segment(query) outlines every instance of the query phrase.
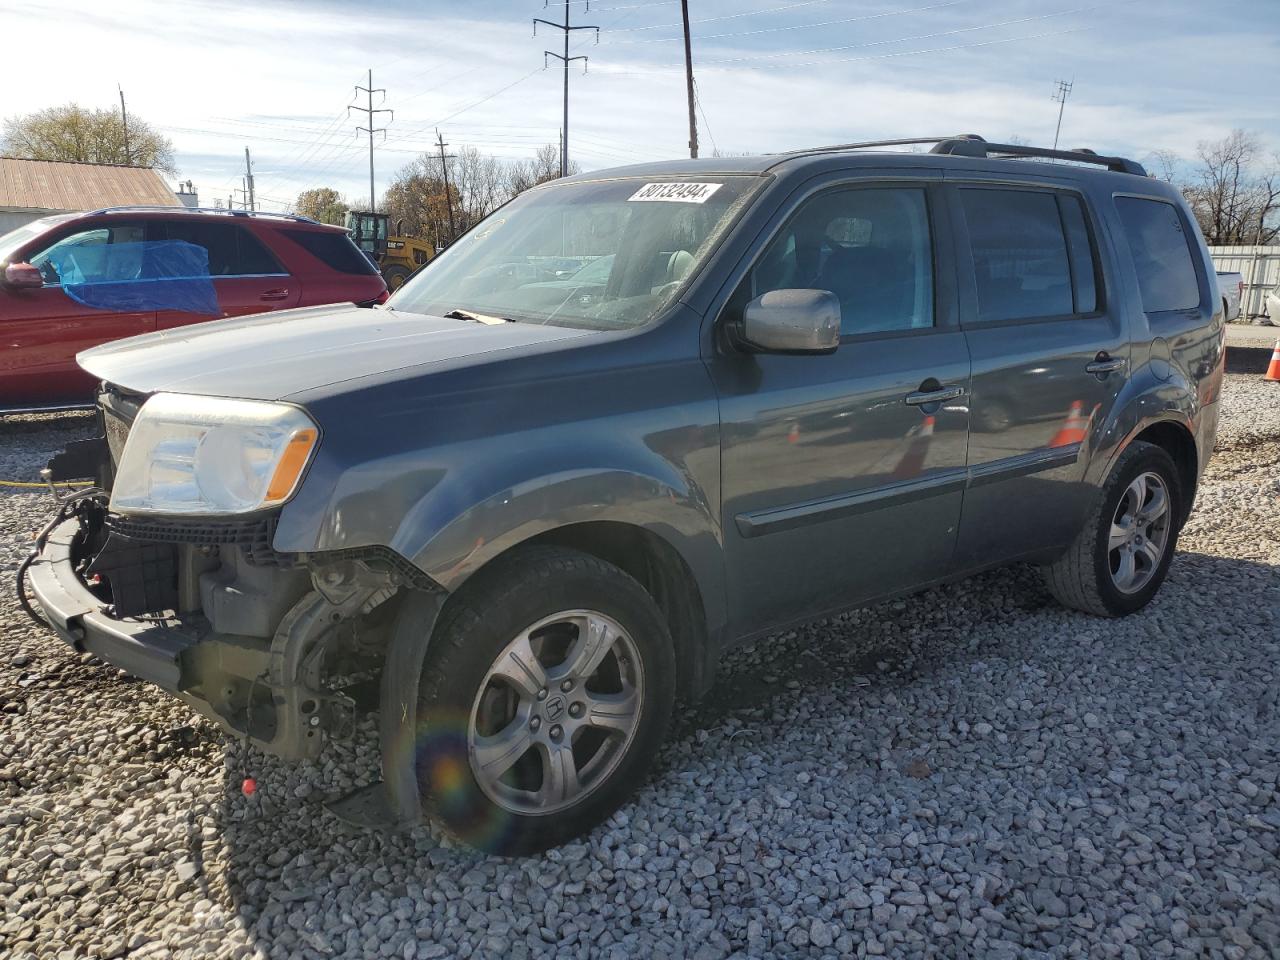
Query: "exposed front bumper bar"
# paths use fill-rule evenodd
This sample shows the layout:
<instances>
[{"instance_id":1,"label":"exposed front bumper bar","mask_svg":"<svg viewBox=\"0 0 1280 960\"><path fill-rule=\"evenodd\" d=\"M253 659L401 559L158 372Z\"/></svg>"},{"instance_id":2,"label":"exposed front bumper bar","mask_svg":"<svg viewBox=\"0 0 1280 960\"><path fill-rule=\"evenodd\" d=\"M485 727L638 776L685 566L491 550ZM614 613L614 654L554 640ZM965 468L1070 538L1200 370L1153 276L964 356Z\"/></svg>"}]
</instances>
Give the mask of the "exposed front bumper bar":
<instances>
[{"instance_id":1,"label":"exposed front bumper bar","mask_svg":"<svg viewBox=\"0 0 1280 960\"><path fill-rule=\"evenodd\" d=\"M197 621L204 618L187 618L167 620L164 625L140 619L118 620L104 613L104 603L93 595L76 574L72 556L73 543L80 530L79 520L73 517L56 526L49 534L41 554L31 565L28 572L30 586L50 623L61 637L76 649L92 653L132 675L153 683L171 693L180 694L181 670L180 659L183 651L201 641L201 634L209 628Z\"/></svg>"},{"instance_id":2,"label":"exposed front bumper bar","mask_svg":"<svg viewBox=\"0 0 1280 960\"><path fill-rule=\"evenodd\" d=\"M305 671L310 664L290 655L292 634L280 645L268 640L217 633L201 614L147 618L117 618L107 612L107 604L93 593L76 572L76 550L82 522L75 516L58 524L46 536L42 550L27 571L30 588L52 627L73 649L94 654L131 675L150 682L183 701L234 736L246 737L266 751L285 758L314 757L334 729L350 728L354 708L349 699L321 689ZM318 621L325 608L313 593L310 620Z\"/></svg>"}]
</instances>

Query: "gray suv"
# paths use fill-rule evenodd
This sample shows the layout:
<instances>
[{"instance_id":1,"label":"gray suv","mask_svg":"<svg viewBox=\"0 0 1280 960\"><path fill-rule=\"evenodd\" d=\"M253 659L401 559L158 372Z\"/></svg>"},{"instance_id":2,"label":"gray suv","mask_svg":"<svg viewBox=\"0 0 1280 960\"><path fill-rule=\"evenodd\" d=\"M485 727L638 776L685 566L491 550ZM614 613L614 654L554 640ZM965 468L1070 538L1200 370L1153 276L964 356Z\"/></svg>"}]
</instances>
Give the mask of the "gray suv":
<instances>
[{"instance_id":1,"label":"gray suv","mask_svg":"<svg viewBox=\"0 0 1280 960\"><path fill-rule=\"evenodd\" d=\"M24 571L45 618L66 641L166 690L234 734L284 757L309 757L351 730L357 708L378 708L384 779L330 804L344 818L392 827L432 816L468 843L503 854L536 851L591 829L643 782L678 699L702 695L730 647L798 623L1018 560L1040 565L1060 602L1094 616L1123 616L1147 605L1162 583L1213 444L1224 365L1223 320L1210 257L1180 194L1125 159L960 138L843 145L764 157L668 162L576 176L528 191L480 223L375 311L329 306L209 323L97 347L78 359L99 380L101 433L51 460L49 479L94 478L62 501ZM878 149L916 141L933 145L927 154Z\"/></svg>"}]
</instances>

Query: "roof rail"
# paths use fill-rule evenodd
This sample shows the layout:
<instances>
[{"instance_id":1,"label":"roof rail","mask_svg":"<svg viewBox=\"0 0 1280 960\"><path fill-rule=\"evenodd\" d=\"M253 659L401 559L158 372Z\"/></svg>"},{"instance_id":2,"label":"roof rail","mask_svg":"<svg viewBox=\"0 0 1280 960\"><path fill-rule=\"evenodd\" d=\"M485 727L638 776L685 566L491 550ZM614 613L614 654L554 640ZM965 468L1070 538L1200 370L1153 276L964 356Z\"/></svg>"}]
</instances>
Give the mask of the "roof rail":
<instances>
[{"instance_id":1,"label":"roof rail","mask_svg":"<svg viewBox=\"0 0 1280 960\"><path fill-rule=\"evenodd\" d=\"M188 207L184 205L171 206L165 205L126 205L103 208L88 212L88 215L97 215L139 212L153 212L182 213L189 212L228 215L238 217L259 217L281 219L319 225L319 221L302 215L261 211L253 211L222 208Z\"/></svg>"},{"instance_id":2,"label":"roof rail","mask_svg":"<svg viewBox=\"0 0 1280 960\"><path fill-rule=\"evenodd\" d=\"M782 152L779 156L785 158L801 155L843 151L848 150L889 146L900 146L934 144L945 141L970 139L983 140L975 134L954 134L940 137L908 138L845 143L806 148Z\"/></svg>"},{"instance_id":3,"label":"roof rail","mask_svg":"<svg viewBox=\"0 0 1280 960\"><path fill-rule=\"evenodd\" d=\"M941 137L894 139L846 143L788 151L778 155L781 160L798 156L879 147L933 144L930 153L981 158L1029 157L1065 160L1106 166L1109 170L1147 177L1145 169L1138 163L1126 158L1100 155L1088 148L1061 150L1020 145L989 142L977 134L958 134Z\"/></svg>"},{"instance_id":4,"label":"roof rail","mask_svg":"<svg viewBox=\"0 0 1280 960\"><path fill-rule=\"evenodd\" d=\"M1100 155L1088 148L1078 148L1070 150L1061 150L1015 144L992 143L976 137L949 138L938 142L929 152L939 154L983 158L991 156L1000 157L1022 157L1054 159L1101 165L1114 172L1121 172L1144 177L1148 174L1141 164L1123 157Z\"/></svg>"}]
</instances>

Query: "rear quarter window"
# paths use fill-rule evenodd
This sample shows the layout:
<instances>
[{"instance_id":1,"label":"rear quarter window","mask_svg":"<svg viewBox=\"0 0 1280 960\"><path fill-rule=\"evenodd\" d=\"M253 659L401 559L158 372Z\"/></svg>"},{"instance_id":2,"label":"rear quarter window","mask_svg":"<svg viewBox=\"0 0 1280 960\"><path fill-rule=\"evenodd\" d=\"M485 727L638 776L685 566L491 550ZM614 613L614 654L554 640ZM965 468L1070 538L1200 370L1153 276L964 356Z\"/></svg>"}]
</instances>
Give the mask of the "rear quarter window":
<instances>
[{"instance_id":1,"label":"rear quarter window","mask_svg":"<svg viewBox=\"0 0 1280 960\"><path fill-rule=\"evenodd\" d=\"M332 269L343 273L361 275L377 275L377 269L346 234L342 233L304 230L283 230L284 235Z\"/></svg>"},{"instance_id":2,"label":"rear quarter window","mask_svg":"<svg viewBox=\"0 0 1280 960\"><path fill-rule=\"evenodd\" d=\"M1178 210L1172 203L1160 200L1132 197L1117 197L1115 201L1129 245L1145 312L1150 313L1196 309L1201 304L1197 272L1189 238Z\"/></svg>"}]
</instances>

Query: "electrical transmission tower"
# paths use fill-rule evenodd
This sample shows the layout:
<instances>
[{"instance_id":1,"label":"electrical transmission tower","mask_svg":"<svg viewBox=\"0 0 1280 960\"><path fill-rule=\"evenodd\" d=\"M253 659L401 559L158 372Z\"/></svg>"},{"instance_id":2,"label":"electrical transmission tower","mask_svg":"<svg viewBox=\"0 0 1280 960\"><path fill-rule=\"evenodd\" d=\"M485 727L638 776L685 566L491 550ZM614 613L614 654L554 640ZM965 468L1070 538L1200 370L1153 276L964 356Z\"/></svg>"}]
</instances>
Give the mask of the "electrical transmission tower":
<instances>
[{"instance_id":1,"label":"electrical transmission tower","mask_svg":"<svg viewBox=\"0 0 1280 960\"><path fill-rule=\"evenodd\" d=\"M348 116L352 110L366 113L366 126L356 126L356 133L364 132L368 134L369 144L370 212L374 212L376 208L376 201L374 171L374 134L381 131L386 139L386 127L374 127L374 115L385 112L391 114L391 120L394 121L394 111L386 108L374 109L373 104L373 93L382 93L385 103L386 89L372 87L372 72L370 68L368 75L368 87L356 85L356 94L364 91L367 95L367 107L348 105Z\"/></svg>"},{"instance_id":2,"label":"electrical transmission tower","mask_svg":"<svg viewBox=\"0 0 1280 960\"><path fill-rule=\"evenodd\" d=\"M1073 87L1073 81L1057 80L1055 91L1050 98L1059 103L1059 110L1053 148L1057 150L1059 141L1065 103Z\"/></svg>"},{"instance_id":3,"label":"electrical transmission tower","mask_svg":"<svg viewBox=\"0 0 1280 960\"><path fill-rule=\"evenodd\" d=\"M536 26L540 23L562 31L564 39L563 55L550 51L544 51L544 68L549 56L562 60L564 73L563 88L563 115L561 141L560 176L565 177L569 171L568 148L569 82L569 62L582 59L586 73L587 56L569 56L569 38L572 31L579 30L596 30L596 40L598 44L600 27L587 25L570 25L569 0L564 0L564 22L561 24L540 18L533 18L534 32L536 37ZM589 3L584 6L584 12L589 9Z\"/></svg>"}]
</instances>

